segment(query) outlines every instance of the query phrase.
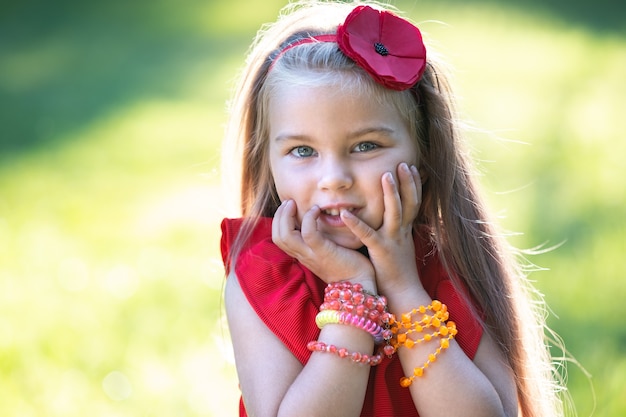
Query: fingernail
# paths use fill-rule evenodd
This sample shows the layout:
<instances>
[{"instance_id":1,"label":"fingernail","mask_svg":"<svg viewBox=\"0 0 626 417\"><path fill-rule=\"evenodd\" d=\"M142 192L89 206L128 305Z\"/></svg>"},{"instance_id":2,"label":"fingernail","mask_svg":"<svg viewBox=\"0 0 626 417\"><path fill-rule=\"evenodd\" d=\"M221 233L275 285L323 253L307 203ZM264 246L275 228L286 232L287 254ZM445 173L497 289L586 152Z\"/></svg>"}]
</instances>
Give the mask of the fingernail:
<instances>
[{"instance_id":1,"label":"fingernail","mask_svg":"<svg viewBox=\"0 0 626 417\"><path fill-rule=\"evenodd\" d=\"M395 184L395 181L391 172L387 172L385 173L386 177L386 180L391 184Z\"/></svg>"},{"instance_id":2,"label":"fingernail","mask_svg":"<svg viewBox=\"0 0 626 417\"><path fill-rule=\"evenodd\" d=\"M355 217L355 215L348 210L346 209L342 209L340 212L340 216L346 221L354 221Z\"/></svg>"}]
</instances>

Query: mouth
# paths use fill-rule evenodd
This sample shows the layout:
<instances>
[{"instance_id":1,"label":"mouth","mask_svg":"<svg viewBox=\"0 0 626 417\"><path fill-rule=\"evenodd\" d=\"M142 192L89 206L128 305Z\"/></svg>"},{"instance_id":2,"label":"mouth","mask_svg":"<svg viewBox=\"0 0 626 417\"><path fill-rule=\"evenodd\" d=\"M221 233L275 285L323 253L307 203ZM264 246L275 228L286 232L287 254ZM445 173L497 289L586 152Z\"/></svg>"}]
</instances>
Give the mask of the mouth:
<instances>
[{"instance_id":1,"label":"mouth","mask_svg":"<svg viewBox=\"0 0 626 417\"><path fill-rule=\"evenodd\" d=\"M342 246L355 249L363 245L358 239L344 222L340 214L343 211L347 211L359 218L363 213L363 207L340 205L322 207L318 225L320 228L319 230L336 243Z\"/></svg>"},{"instance_id":2,"label":"mouth","mask_svg":"<svg viewBox=\"0 0 626 417\"><path fill-rule=\"evenodd\" d=\"M348 211L354 215L357 216L360 211L358 207L343 205L336 205L332 206L328 206L324 208L321 208L321 212L320 221L328 227L335 228L342 228L346 227L340 215L342 211Z\"/></svg>"},{"instance_id":3,"label":"mouth","mask_svg":"<svg viewBox=\"0 0 626 417\"><path fill-rule=\"evenodd\" d=\"M342 210L347 210L352 213L356 213L356 208L330 208L326 209L322 209L322 213L329 216L339 216Z\"/></svg>"}]
</instances>

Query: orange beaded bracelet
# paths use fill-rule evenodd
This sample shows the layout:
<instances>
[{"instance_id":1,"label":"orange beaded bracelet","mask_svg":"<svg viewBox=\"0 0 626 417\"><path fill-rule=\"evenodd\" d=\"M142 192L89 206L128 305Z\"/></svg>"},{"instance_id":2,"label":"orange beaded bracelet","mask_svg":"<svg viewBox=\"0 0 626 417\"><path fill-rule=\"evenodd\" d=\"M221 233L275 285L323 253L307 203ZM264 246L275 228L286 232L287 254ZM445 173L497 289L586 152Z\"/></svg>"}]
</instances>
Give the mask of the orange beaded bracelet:
<instances>
[{"instance_id":1,"label":"orange beaded bracelet","mask_svg":"<svg viewBox=\"0 0 626 417\"><path fill-rule=\"evenodd\" d=\"M451 321L446 326L442 326L448 330L446 332L448 336L439 340L439 345L434 352L428 355L428 358L421 367L414 368L413 376L407 377L400 378L400 385L403 387L409 387L415 378L423 376L425 370L430 364L435 362L438 356L441 352L449 347L450 341L457 334L456 326L454 322ZM412 343L410 346L405 342L404 347L413 347ZM441 331L435 333L444 334ZM418 342L426 339L421 339Z\"/></svg>"},{"instance_id":2,"label":"orange beaded bracelet","mask_svg":"<svg viewBox=\"0 0 626 417\"><path fill-rule=\"evenodd\" d=\"M412 348L417 344L425 343L435 339L439 338L439 345L433 353L429 354L427 359L422 366L414 368L413 375L402 377L399 384L403 387L409 387L415 378L423 376L425 369L437 360L437 356L450 345L450 340L454 338L457 333L456 324L452 321L448 321L449 315L446 305L437 300L433 300L431 304L427 306L421 306L409 312L401 315L399 322L393 315L389 321L389 328L393 336L388 341L387 345L384 349L385 354L389 356L393 355L400 347ZM424 334L421 338L413 339L408 336L414 333ZM417 320L412 320L412 317L418 313L422 316ZM423 333L427 329L436 329L431 333Z\"/></svg>"}]
</instances>

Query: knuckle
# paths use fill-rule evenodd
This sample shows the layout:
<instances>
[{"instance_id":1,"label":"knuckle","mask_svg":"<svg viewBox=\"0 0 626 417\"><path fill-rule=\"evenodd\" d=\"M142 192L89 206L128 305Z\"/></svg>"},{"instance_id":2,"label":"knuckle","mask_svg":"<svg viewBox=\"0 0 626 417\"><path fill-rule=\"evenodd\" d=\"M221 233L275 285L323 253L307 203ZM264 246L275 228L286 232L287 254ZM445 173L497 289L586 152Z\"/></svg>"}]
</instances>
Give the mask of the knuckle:
<instances>
[{"instance_id":1,"label":"knuckle","mask_svg":"<svg viewBox=\"0 0 626 417\"><path fill-rule=\"evenodd\" d=\"M362 238L365 240L373 240L375 237L376 236L375 232L372 228L366 227L368 228L364 228L362 232Z\"/></svg>"}]
</instances>

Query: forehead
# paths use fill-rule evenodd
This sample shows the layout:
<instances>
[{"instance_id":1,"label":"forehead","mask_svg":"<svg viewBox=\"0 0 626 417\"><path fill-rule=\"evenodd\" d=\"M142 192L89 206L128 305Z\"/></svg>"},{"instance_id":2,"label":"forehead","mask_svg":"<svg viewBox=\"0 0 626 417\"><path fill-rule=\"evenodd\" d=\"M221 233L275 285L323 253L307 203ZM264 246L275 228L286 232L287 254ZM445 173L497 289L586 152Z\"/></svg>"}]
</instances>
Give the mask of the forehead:
<instances>
[{"instance_id":1,"label":"forehead","mask_svg":"<svg viewBox=\"0 0 626 417\"><path fill-rule=\"evenodd\" d=\"M270 74L264 102L269 107L277 102L285 99L298 97L306 100L306 95L316 91L323 91L329 100L355 101L355 105L364 101L372 106L393 109L399 113L401 117L408 119L413 103L407 99L406 92L402 92L390 90L374 82L370 76L360 71L346 70L315 70L308 69L297 71L282 71L278 74Z\"/></svg>"},{"instance_id":2,"label":"forehead","mask_svg":"<svg viewBox=\"0 0 626 417\"><path fill-rule=\"evenodd\" d=\"M339 85L326 85L296 86L285 84L275 89L269 101L268 112L270 123L278 121L287 122L291 120L291 124L304 123L310 121L343 122L347 119L355 122L358 118L380 119L387 119L391 122L403 120L391 103L374 99L369 92L356 88L349 88Z\"/></svg>"},{"instance_id":3,"label":"forehead","mask_svg":"<svg viewBox=\"0 0 626 417\"><path fill-rule=\"evenodd\" d=\"M277 75L270 72L267 82L269 86L269 93L270 97L278 94L282 94L296 90L329 87L335 94L348 96L365 95L369 96L371 99L384 96L383 87L378 87L370 77L360 71L348 70L312 69L299 69L301 70L281 71L277 71Z\"/></svg>"},{"instance_id":4,"label":"forehead","mask_svg":"<svg viewBox=\"0 0 626 417\"><path fill-rule=\"evenodd\" d=\"M415 140L417 135L417 101L409 91L398 91L390 90L378 84L367 74L358 70L301 69L287 71L281 70L269 73L262 92L261 105L259 119L263 133L262 137L267 137L272 129L271 117L275 120L278 111L282 121L287 117L308 121L308 118L302 119L301 114L293 111L292 105L299 104L302 113L317 116L321 108L331 106L337 102L342 102L344 106L360 109L362 111L371 110L370 115L390 114L394 121L403 125ZM318 91L325 91L321 97L311 94ZM295 115L286 117L284 111Z\"/></svg>"}]
</instances>

